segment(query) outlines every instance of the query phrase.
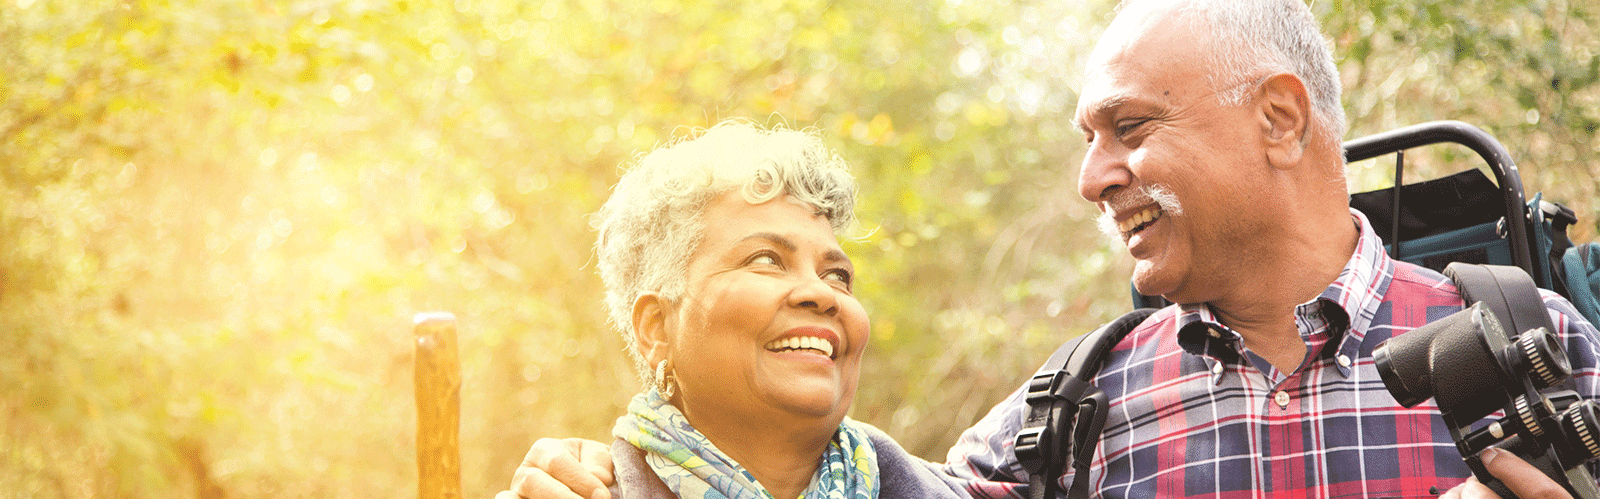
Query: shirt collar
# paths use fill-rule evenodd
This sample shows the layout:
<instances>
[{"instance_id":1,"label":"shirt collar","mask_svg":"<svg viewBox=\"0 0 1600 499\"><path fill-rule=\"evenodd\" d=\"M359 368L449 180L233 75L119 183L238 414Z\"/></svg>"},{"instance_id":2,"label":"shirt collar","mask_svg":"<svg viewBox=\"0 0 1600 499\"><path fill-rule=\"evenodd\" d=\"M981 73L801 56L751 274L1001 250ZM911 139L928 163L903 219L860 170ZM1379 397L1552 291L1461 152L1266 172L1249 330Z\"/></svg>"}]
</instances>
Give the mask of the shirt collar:
<instances>
[{"instance_id":1,"label":"shirt collar","mask_svg":"<svg viewBox=\"0 0 1600 499\"><path fill-rule=\"evenodd\" d=\"M1295 308L1296 322L1303 339L1326 326L1329 332L1336 335L1327 341L1338 341L1337 354L1350 360L1358 358L1360 345L1380 306L1394 273L1394 262L1388 258L1382 242L1364 215L1351 208L1350 213L1359 234L1353 253L1337 279L1316 298ZM1221 323L1208 305L1204 304L1180 305L1178 342L1189 354L1209 357L1219 362L1231 362L1238 358L1238 345L1241 339L1238 334ZM1343 361L1333 364L1343 376L1349 376L1354 362Z\"/></svg>"}]
</instances>

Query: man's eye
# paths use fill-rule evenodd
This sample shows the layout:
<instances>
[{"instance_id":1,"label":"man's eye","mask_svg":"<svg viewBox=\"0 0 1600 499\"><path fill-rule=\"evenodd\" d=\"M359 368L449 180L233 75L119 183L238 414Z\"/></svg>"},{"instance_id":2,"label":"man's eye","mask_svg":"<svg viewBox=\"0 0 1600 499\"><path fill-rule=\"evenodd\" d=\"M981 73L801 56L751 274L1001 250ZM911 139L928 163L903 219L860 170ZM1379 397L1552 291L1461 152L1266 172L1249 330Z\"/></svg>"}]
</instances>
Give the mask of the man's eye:
<instances>
[{"instance_id":1,"label":"man's eye","mask_svg":"<svg viewBox=\"0 0 1600 499\"><path fill-rule=\"evenodd\" d=\"M776 257L770 254L760 254L751 258L748 263L750 264L765 265L777 265L778 261Z\"/></svg>"},{"instance_id":2,"label":"man's eye","mask_svg":"<svg viewBox=\"0 0 1600 499\"><path fill-rule=\"evenodd\" d=\"M1136 119L1132 120L1127 120L1117 123L1116 132L1119 137L1124 136L1134 131L1148 121L1148 119Z\"/></svg>"}]
</instances>

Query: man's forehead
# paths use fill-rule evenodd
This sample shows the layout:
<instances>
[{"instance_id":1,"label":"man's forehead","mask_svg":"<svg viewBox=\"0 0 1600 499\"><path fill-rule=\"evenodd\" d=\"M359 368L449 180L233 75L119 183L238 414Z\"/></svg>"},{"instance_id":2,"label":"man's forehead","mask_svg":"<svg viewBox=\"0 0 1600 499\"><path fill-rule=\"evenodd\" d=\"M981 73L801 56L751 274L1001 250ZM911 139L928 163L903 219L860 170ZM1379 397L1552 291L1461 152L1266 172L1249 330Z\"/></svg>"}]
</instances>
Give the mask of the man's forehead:
<instances>
[{"instance_id":1,"label":"man's forehead","mask_svg":"<svg viewBox=\"0 0 1600 499\"><path fill-rule=\"evenodd\" d=\"M1209 88L1209 71L1198 61L1207 45L1205 33L1196 31L1194 24L1182 21L1186 11L1174 7L1174 2L1141 2L1121 13L1096 45L1087 62L1084 81L1074 121L1091 119L1095 114L1136 102L1154 103Z\"/></svg>"},{"instance_id":2,"label":"man's forehead","mask_svg":"<svg viewBox=\"0 0 1600 499\"><path fill-rule=\"evenodd\" d=\"M1097 125L1105 125L1123 115L1131 113L1148 112L1168 104L1170 95L1122 85L1097 84L1087 80L1081 95L1071 123L1080 130L1088 131Z\"/></svg>"},{"instance_id":3,"label":"man's forehead","mask_svg":"<svg viewBox=\"0 0 1600 499\"><path fill-rule=\"evenodd\" d=\"M1091 67L1081 87L1074 120L1092 121L1106 116L1119 109L1140 106L1155 106L1190 93L1189 88L1196 83L1194 78L1173 78L1184 73L1183 68L1165 67L1158 62L1116 60L1096 67Z\"/></svg>"},{"instance_id":4,"label":"man's forehead","mask_svg":"<svg viewBox=\"0 0 1600 499\"><path fill-rule=\"evenodd\" d=\"M1117 109L1121 108L1131 103L1138 102L1138 97L1125 93L1121 94L1101 95L1086 92L1080 95L1080 100L1073 119L1074 124L1081 129L1085 129L1096 122L1103 120Z\"/></svg>"}]
</instances>

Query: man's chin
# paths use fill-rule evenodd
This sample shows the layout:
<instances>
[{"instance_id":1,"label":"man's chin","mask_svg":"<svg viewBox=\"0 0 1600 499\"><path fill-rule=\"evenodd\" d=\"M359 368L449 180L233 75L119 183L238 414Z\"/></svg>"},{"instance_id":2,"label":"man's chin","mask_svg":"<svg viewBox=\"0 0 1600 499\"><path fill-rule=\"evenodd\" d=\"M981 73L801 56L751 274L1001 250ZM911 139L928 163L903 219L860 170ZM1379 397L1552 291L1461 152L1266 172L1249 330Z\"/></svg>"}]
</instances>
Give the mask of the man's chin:
<instances>
[{"instance_id":1,"label":"man's chin","mask_svg":"<svg viewBox=\"0 0 1600 499\"><path fill-rule=\"evenodd\" d=\"M1173 298L1177 295L1176 280L1155 271L1152 264L1146 260L1137 260L1132 280L1134 287L1141 295L1150 296L1159 296L1176 303L1183 303Z\"/></svg>"}]
</instances>

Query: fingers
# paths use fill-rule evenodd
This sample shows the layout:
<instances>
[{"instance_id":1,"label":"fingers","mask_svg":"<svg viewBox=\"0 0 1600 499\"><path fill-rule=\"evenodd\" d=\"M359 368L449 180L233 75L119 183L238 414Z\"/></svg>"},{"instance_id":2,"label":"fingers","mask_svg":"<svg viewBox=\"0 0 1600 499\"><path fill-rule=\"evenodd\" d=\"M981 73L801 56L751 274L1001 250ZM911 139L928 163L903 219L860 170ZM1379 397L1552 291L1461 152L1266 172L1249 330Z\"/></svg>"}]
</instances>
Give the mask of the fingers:
<instances>
[{"instance_id":1,"label":"fingers","mask_svg":"<svg viewBox=\"0 0 1600 499\"><path fill-rule=\"evenodd\" d=\"M534 456L537 467L575 493L587 498L596 499L609 499L609 492L606 488L607 482L611 482L611 459L608 447L598 442L576 438L568 438L555 442L546 444L550 451ZM537 441L535 447L539 446Z\"/></svg>"},{"instance_id":2,"label":"fingers","mask_svg":"<svg viewBox=\"0 0 1600 499\"><path fill-rule=\"evenodd\" d=\"M592 499L580 495L542 470L535 468L521 467L516 471L510 492L516 494L507 498L500 497L508 492L503 492L495 499L511 499L519 497L523 499Z\"/></svg>"},{"instance_id":3,"label":"fingers","mask_svg":"<svg viewBox=\"0 0 1600 499\"><path fill-rule=\"evenodd\" d=\"M569 444L577 442L579 449L578 455L580 462L588 469L604 484L608 486L614 484L613 463L610 453L610 448L602 443L588 440L572 438L567 440Z\"/></svg>"},{"instance_id":4,"label":"fingers","mask_svg":"<svg viewBox=\"0 0 1600 499\"><path fill-rule=\"evenodd\" d=\"M1570 495L1558 484L1539 470L1512 453L1492 447L1479 455L1488 471L1503 483L1509 491L1523 499L1571 499Z\"/></svg>"},{"instance_id":5,"label":"fingers","mask_svg":"<svg viewBox=\"0 0 1600 499\"><path fill-rule=\"evenodd\" d=\"M608 448L596 442L574 439L561 440L544 438L535 442L514 474L511 490L526 499L609 499L609 494L602 480L611 481L610 458Z\"/></svg>"},{"instance_id":6,"label":"fingers","mask_svg":"<svg viewBox=\"0 0 1600 499\"><path fill-rule=\"evenodd\" d=\"M1472 477L1466 482L1456 487L1451 489L1444 494L1440 496L1440 499L1499 499L1497 495L1477 480L1476 477Z\"/></svg>"}]
</instances>

